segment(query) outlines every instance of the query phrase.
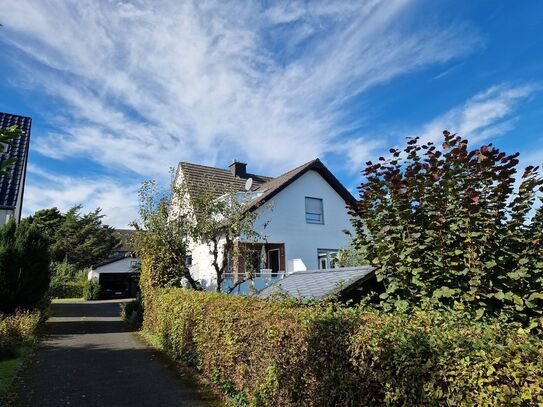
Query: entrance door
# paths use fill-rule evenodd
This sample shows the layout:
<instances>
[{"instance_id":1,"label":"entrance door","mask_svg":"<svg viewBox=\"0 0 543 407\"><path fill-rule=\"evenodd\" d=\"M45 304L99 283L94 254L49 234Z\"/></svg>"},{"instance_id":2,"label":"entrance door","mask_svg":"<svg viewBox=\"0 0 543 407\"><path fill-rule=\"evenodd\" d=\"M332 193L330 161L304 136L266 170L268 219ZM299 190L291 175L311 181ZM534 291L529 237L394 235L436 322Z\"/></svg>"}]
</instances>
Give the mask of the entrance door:
<instances>
[{"instance_id":1,"label":"entrance door","mask_svg":"<svg viewBox=\"0 0 543 407\"><path fill-rule=\"evenodd\" d=\"M272 277L277 277L277 274L279 270L279 256L280 250L278 249L275 249L268 251L268 268L272 270L271 272Z\"/></svg>"}]
</instances>

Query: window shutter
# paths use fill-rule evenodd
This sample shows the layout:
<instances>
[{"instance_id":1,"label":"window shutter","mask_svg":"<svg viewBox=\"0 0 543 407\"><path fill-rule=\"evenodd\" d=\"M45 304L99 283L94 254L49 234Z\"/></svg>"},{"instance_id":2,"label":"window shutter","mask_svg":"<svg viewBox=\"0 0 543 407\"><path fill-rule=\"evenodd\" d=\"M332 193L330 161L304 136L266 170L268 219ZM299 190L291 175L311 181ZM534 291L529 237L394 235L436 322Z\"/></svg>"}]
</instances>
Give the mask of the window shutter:
<instances>
[{"instance_id":1,"label":"window shutter","mask_svg":"<svg viewBox=\"0 0 543 407\"><path fill-rule=\"evenodd\" d=\"M321 199L311 198L306 198L306 212L309 213L318 214L322 215L322 211L323 207Z\"/></svg>"}]
</instances>

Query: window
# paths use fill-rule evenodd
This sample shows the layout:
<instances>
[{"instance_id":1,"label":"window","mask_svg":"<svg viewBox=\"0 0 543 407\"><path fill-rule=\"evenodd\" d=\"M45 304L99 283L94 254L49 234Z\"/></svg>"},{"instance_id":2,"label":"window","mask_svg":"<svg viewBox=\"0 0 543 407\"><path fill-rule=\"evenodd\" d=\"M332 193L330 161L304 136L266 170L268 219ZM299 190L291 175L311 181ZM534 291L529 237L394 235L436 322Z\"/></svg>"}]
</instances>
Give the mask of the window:
<instances>
[{"instance_id":1,"label":"window","mask_svg":"<svg viewBox=\"0 0 543 407\"><path fill-rule=\"evenodd\" d=\"M318 249L318 266L320 270L328 269L332 269L336 267L336 258L338 250L336 249Z\"/></svg>"},{"instance_id":2,"label":"window","mask_svg":"<svg viewBox=\"0 0 543 407\"><path fill-rule=\"evenodd\" d=\"M309 223L320 224L324 224L323 209L323 203L322 199L316 198L306 197L305 202L306 222Z\"/></svg>"}]
</instances>

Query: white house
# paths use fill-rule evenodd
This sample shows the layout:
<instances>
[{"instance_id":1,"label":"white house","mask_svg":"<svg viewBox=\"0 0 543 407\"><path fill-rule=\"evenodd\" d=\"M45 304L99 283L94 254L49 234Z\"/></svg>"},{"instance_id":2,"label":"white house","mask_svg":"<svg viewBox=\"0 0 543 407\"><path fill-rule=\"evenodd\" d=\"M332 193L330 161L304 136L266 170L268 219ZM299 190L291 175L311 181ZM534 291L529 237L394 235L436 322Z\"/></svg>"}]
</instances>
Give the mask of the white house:
<instances>
[{"instance_id":1,"label":"white house","mask_svg":"<svg viewBox=\"0 0 543 407\"><path fill-rule=\"evenodd\" d=\"M215 168L184 162L179 164L175 183L187 185L189 195L197 194L212 181L217 199L221 198L226 191L234 191L247 202L247 210L258 211L259 214L254 224L255 230L266 238L259 242L244 243L254 255L248 260L259 266L265 261L266 268L261 270L261 277L275 279L295 271L333 268L335 256L338 250L346 246L348 242L346 231L352 232L352 227L347 207L355 203L355 199L319 159L315 159L276 178L247 173L245 163L235 162L226 169ZM209 245L193 243L190 248L191 254L191 275L202 283L203 287L210 288L216 286ZM243 272L245 266L234 263L232 273L235 275Z\"/></svg>"}]
</instances>

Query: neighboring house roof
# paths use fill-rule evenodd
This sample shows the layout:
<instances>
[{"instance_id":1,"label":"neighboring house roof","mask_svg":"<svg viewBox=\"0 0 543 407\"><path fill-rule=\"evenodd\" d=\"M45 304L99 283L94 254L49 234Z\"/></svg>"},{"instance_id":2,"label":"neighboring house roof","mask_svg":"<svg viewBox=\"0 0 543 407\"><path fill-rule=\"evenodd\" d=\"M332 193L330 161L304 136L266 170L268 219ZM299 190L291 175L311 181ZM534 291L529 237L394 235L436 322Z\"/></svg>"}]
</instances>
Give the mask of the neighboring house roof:
<instances>
[{"instance_id":1,"label":"neighboring house roof","mask_svg":"<svg viewBox=\"0 0 543 407\"><path fill-rule=\"evenodd\" d=\"M7 128L15 125L23 132L22 136L14 139L7 152L0 155L0 162L6 159L16 157L16 162L8 169L11 173L11 177L0 177L0 208L9 209L16 209L20 212L21 207L28 155L31 126L32 119L28 117L10 114L0 112L0 128ZM20 218L20 213L15 215Z\"/></svg>"},{"instance_id":2,"label":"neighboring house roof","mask_svg":"<svg viewBox=\"0 0 543 407\"><path fill-rule=\"evenodd\" d=\"M137 230L129 229L115 229L115 233L116 232L121 242L119 247L114 250L120 252L130 252L134 251L133 246L133 240L132 242L133 237Z\"/></svg>"},{"instance_id":3,"label":"neighboring house roof","mask_svg":"<svg viewBox=\"0 0 543 407\"><path fill-rule=\"evenodd\" d=\"M345 201L348 204L353 205L357 202L352 195L330 171L326 167L321 161L317 158L283 174L275 178L247 173L244 177L236 177L230 170L204 166L185 162L180 163L178 169L182 171L189 193L196 195L203 192L207 192L219 197L227 193L235 191L244 191L247 178L253 178L252 191L262 192L263 193L252 201L248 203L247 208L251 210L259 207L296 180L308 171L313 170L319 173Z\"/></svg>"},{"instance_id":4,"label":"neighboring house roof","mask_svg":"<svg viewBox=\"0 0 543 407\"><path fill-rule=\"evenodd\" d=\"M196 196L202 192L211 193L217 198L227 193L234 191L241 191L245 190L245 184L248 177L253 179L253 189L272 179L272 178L265 176L247 173L244 177L236 177L229 169L225 169L206 166L185 162L180 162L178 169L182 171L189 194Z\"/></svg>"},{"instance_id":5,"label":"neighboring house roof","mask_svg":"<svg viewBox=\"0 0 543 407\"><path fill-rule=\"evenodd\" d=\"M135 258L132 254L128 253L122 255L116 256L91 266L91 270L95 270L100 267L117 262L123 260L127 258Z\"/></svg>"},{"instance_id":6,"label":"neighboring house roof","mask_svg":"<svg viewBox=\"0 0 543 407\"><path fill-rule=\"evenodd\" d=\"M267 298L276 296L285 295L304 301L309 300L322 300L331 296L338 295L355 287L361 284L374 275L375 268L370 266L359 266L361 267L340 268L327 270L311 271L302 271L296 272L287 276L278 282L262 290L262 291L256 295L260 298Z\"/></svg>"}]
</instances>

